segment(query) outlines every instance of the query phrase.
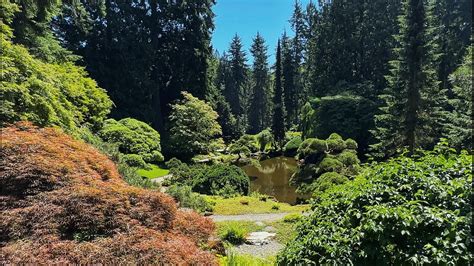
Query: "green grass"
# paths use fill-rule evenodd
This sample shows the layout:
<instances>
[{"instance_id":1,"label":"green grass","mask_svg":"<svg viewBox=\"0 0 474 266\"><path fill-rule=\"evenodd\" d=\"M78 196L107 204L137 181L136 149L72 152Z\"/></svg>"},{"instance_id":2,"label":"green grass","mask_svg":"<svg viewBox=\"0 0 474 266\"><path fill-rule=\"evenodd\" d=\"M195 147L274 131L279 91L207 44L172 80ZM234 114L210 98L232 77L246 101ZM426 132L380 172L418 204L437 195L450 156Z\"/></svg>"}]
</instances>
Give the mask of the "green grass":
<instances>
[{"instance_id":1,"label":"green grass","mask_svg":"<svg viewBox=\"0 0 474 266\"><path fill-rule=\"evenodd\" d=\"M275 265L276 261L275 257L262 258L249 255L245 254L237 254L233 252L228 252L230 253L226 256L222 257L219 258L219 265L224 266L271 266Z\"/></svg>"},{"instance_id":2,"label":"green grass","mask_svg":"<svg viewBox=\"0 0 474 266\"><path fill-rule=\"evenodd\" d=\"M144 169L139 169L137 172L140 176L148 178L155 178L164 176L168 174L170 170L161 168L157 165L153 164L149 164L150 170Z\"/></svg>"},{"instance_id":3,"label":"green grass","mask_svg":"<svg viewBox=\"0 0 474 266\"><path fill-rule=\"evenodd\" d=\"M229 230L231 230L234 228L238 228L242 230L244 234L244 235L248 235L251 232L259 231L263 229L265 226L259 226L255 224L257 223L250 221L224 221L220 222L216 222L216 227L217 235L221 238L223 238Z\"/></svg>"},{"instance_id":4,"label":"green grass","mask_svg":"<svg viewBox=\"0 0 474 266\"><path fill-rule=\"evenodd\" d=\"M276 234L275 239L280 243L284 245L285 245L294 238L295 238L297 234L296 231L296 225L295 223L291 223L285 222L282 220L278 221L277 221L269 223L268 225L274 227L276 230Z\"/></svg>"},{"instance_id":5,"label":"green grass","mask_svg":"<svg viewBox=\"0 0 474 266\"><path fill-rule=\"evenodd\" d=\"M278 203L270 200L262 201L257 197L245 196L230 198L226 199L221 197L215 196L205 196L207 201L213 204L213 210L214 214L223 215L251 214L262 213L272 213L295 212L301 212L307 210L309 207L309 205L299 205L291 206L290 204L278 202Z\"/></svg>"}]
</instances>

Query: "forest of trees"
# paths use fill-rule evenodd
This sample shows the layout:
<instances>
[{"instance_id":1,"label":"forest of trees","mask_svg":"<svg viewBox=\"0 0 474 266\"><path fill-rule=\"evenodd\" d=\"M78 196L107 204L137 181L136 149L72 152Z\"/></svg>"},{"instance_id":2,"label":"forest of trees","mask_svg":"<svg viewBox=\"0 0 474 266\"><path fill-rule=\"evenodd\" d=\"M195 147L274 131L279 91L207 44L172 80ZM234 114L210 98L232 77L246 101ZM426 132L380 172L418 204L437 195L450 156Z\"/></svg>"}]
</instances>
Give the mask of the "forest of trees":
<instances>
[{"instance_id":1,"label":"forest of trees","mask_svg":"<svg viewBox=\"0 0 474 266\"><path fill-rule=\"evenodd\" d=\"M79 209L88 210L88 199L95 202L104 193L103 209L96 210L106 217L86 226L75 215L66 226L55 216L48 216L48 243L59 243L76 252L64 261L75 263L124 262L117 260L91 261L80 256L86 247L82 241L93 241L96 254L103 254L123 231L127 234L125 241L141 241L149 231L153 234L153 255L163 251L163 257L150 257L149 263L162 259L171 263L193 261L192 252L197 254L198 262L216 259L207 248L215 226L196 214L177 211L173 201L157 191L151 181L138 175L137 169L149 171L150 165L168 167L175 179L169 192L174 197L192 198L186 207L203 210L212 208L202 195L228 197L249 195L250 178L238 165L283 155L295 157L297 169L291 180L296 189L314 199L311 203L315 212L299 230L300 239L313 238L308 253L300 247L306 246L296 239L278 256L278 263L285 265L306 262L341 264L367 262L387 264L442 256L438 262L472 262L472 256L463 254L472 246L472 240L461 242L468 230L469 181L472 147L472 0L318 0L305 5L296 0L288 20L291 30L281 32L276 43L269 44L261 32L256 32L250 44L245 44L237 32L229 41L228 49L219 53L212 45L211 40L215 25L214 0L48 1L5 0L0 3L1 66L0 123L9 143L1 148L7 159L1 166L0 198L9 200L1 207L12 216L0 224L0 247L8 246L4 253L20 262L49 263L55 259L38 260L43 251L36 248L43 239L39 227L31 229L35 236L28 235L25 216L14 212L16 199L41 210L41 197L61 209L60 215L70 215L69 202L86 201ZM390 238L402 228L417 229L412 223L394 226L395 233L384 227L390 239L381 247L372 247L377 233L362 226L349 225L354 232L345 243L338 237L349 227L337 220L369 224L379 219L418 216L421 230L431 230L429 216L439 210L459 220L436 223L436 233L454 235L449 248L426 251L429 255L418 257L416 244L432 241L419 233L409 248L393 251L399 240ZM191 253L181 254L180 260L173 256L173 243L158 244L168 234L190 244ZM115 202L125 206L143 204L140 210L129 209L111 225L106 223ZM64 164L48 168L49 159L62 154L69 156ZM197 224L185 230L187 214L206 229L201 236ZM56 202L49 189L65 193L63 203ZM41 179L37 188L27 182L30 172ZM145 215L167 224L159 228L151 226ZM395 205L383 209L378 199L380 195ZM338 207L353 201L358 203L347 213ZM369 211L375 206L388 215L380 218ZM421 193L397 191L412 186L420 188ZM134 254L136 258L148 249L142 245ZM78 184L55 177L67 177L79 179ZM348 243L360 245L360 250L354 253ZM324 243L332 242L337 248L333 252ZM128 255L112 249L118 259ZM344 184L332 193L325 193L331 187ZM324 233L331 222L333 235ZM92 176L93 190L84 176ZM162 207L157 215L153 199ZM57 251L44 250L52 259ZM359 241L355 235L359 233L368 237ZM134 233L126 228L140 224ZM26 253L34 253L30 259L22 260ZM11 226L18 226L22 231L16 234ZM445 231L457 224L460 230ZM443 199L448 193L456 200ZM21 238L33 240L22 245ZM354 216L362 212L367 219ZM77 187L86 191L82 197ZM61 128L60 132L45 127ZM418 166L420 174L412 173ZM381 185L371 190L373 184Z\"/></svg>"},{"instance_id":2,"label":"forest of trees","mask_svg":"<svg viewBox=\"0 0 474 266\"><path fill-rule=\"evenodd\" d=\"M91 2L69 2L32 5L20 2L20 12L12 19L13 42L27 46L32 54L47 62L56 63L72 62L84 66L92 78L107 91L113 102L112 117L119 118L132 117L148 123L164 134L163 138L168 139L170 104L181 97L182 90L209 102L218 113L224 140L228 143L246 133L255 134L267 128L275 130L302 130L305 137L327 137L335 130L326 130L344 119L344 126L334 132L357 140L361 153L378 158L387 158L406 146L412 151L417 148L431 148L443 136L449 138L457 119L448 118L447 112L464 112L454 105L462 92L455 90L454 73L467 57L471 40L471 1L394 1L388 0L366 1L321 1L303 6L296 0L290 22L293 35L282 32L279 51L269 51L262 35L257 32L249 51L244 50L240 37L236 34L230 42L229 49L220 55L213 51L210 42L213 26L213 0L190 2L183 4L157 1L130 3L104 0ZM274 53L281 59L270 66L268 53ZM326 124L319 118L328 116L332 122ZM284 126L272 123L284 121ZM247 59L251 53L253 64ZM456 140L463 144L467 140Z\"/></svg>"}]
</instances>

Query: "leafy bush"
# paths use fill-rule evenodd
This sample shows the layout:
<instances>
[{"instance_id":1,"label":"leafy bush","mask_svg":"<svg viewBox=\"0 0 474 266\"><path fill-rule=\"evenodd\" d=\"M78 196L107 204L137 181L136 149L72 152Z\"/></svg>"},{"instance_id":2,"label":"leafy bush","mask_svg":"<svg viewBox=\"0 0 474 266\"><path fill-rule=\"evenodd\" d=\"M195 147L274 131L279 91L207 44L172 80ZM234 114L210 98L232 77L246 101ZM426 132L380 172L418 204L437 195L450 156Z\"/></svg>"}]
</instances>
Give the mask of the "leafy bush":
<instances>
[{"instance_id":1,"label":"leafy bush","mask_svg":"<svg viewBox=\"0 0 474 266\"><path fill-rule=\"evenodd\" d=\"M473 196L472 187L472 156L466 153L456 154L444 146L438 146L434 152L426 152L420 156L411 158L401 156L384 163L374 164L364 170L357 178L342 185L329 188L312 206L313 212L298 228L298 235L283 251L278 258L279 265L315 264L348 265L416 265L420 264L453 265L468 265L473 263L473 256L471 252L474 248L470 232L472 221L472 208L470 202Z\"/></svg>"},{"instance_id":2,"label":"leafy bush","mask_svg":"<svg viewBox=\"0 0 474 266\"><path fill-rule=\"evenodd\" d=\"M118 144L119 151L127 155L125 160L130 166L144 168L147 163L156 163L164 160L161 153L160 138L160 134L147 124L138 120L130 118L126 118L118 121L111 119L106 120L103 127L99 132L99 136L107 142Z\"/></svg>"},{"instance_id":3,"label":"leafy bush","mask_svg":"<svg viewBox=\"0 0 474 266\"><path fill-rule=\"evenodd\" d=\"M303 215L299 213L293 213L286 215L283 219L283 221L286 223L295 223L301 221L303 219Z\"/></svg>"},{"instance_id":4,"label":"leafy bush","mask_svg":"<svg viewBox=\"0 0 474 266\"><path fill-rule=\"evenodd\" d=\"M236 166L233 165L218 164L207 167L208 168L193 180L193 190L202 194L225 196L227 197L237 195L248 195L249 192L250 180L243 170Z\"/></svg>"},{"instance_id":5,"label":"leafy bush","mask_svg":"<svg viewBox=\"0 0 474 266\"><path fill-rule=\"evenodd\" d=\"M223 196L227 197L237 195L248 195L249 192L250 180L243 170L238 167L233 165L223 164L208 165L200 164L188 165L175 158L173 158L165 164L170 168L170 174L174 177L169 181L173 184L177 184L190 186L194 192L197 192L202 194Z\"/></svg>"},{"instance_id":6,"label":"leafy bush","mask_svg":"<svg viewBox=\"0 0 474 266\"><path fill-rule=\"evenodd\" d=\"M193 192L191 186L182 186L174 185L169 187L166 193L173 197L180 205L180 207L189 208L193 209L201 213L208 212L212 212L212 207L204 198L204 197L197 193Z\"/></svg>"},{"instance_id":7,"label":"leafy bush","mask_svg":"<svg viewBox=\"0 0 474 266\"><path fill-rule=\"evenodd\" d=\"M145 188L155 188L158 186L150 180L146 178L142 178L137 172L138 169L131 166L125 162L124 156L119 150L117 144L109 143L104 141L99 137L91 132L87 127L82 127L80 131L79 137L87 143L91 145L97 149L102 153L107 155L116 165L119 172L123 179L130 185Z\"/></svg>"},{"instance_id":8,"label":"leafy bush","mask_svg":"<svg viewBox=\"0 0 474 266\"><path fill-rule=\"evenodd\" d=\"M296 188L300 193L318 195L332 185L341 183L356 175L359 170L359 161L356 150L357 144L354 140L350 139L344 140L337 134L333 133L325 140L310 138L302 142L297 152L297 156L300 161L299 167L292 177L291 182L299 187Z\"/></svg>"},{"instance_id":9,"label":"leafy bush","mask_svg":"<svg viewBox=\"0 0 474 266\"><path fill-rule=\"evenodd\" d=\"M264 129L266 130L263 130L256 136L258 144L259 144L259 150L262 152L264 152L267 145L268 144L272 142L273 142L273 135L269 129Z\"/></svg>"},{"instance_id":10,"label":"leafy bush","mask_svg":"<svg viewBox=\"0 0 474 266\"><path fill-rule=\"evenodd\" d=\"M71 63L57 64L46 63L32 56L24 47L12 43L10 34L1 34L1 47L0 60L2 67L2 88L0 92L0 124L10 123L22 120L27 120L41 126L58 126L70 134L77 135L80 127L84 125L100 126L110 111L112 103L104 90L98 87L95 81L88 77L85 70ZM9 27L2 22L2 31L10 32Z\"/></svg>"},{"instance_id":11,"label":"leafy bush","mask_svg":"<svg viewBox=\"0 0 474 266\"><path fill-rule=\"evenodd\" d=\"M171 136L171 147L170 152L182 157L189 158L196 154L206 154L212 151L212 147L215 147L215 141L224 143L221 138L222 134L222 129L217 121L218 115L209 104L193 96L190 93L182 92L183 99L172 106L172 111L169 118L171 122L170 134Z\"/></svg>"},{"instance_id":12,"label":"leafy bush","mask_svg":"<svg viewBox=\"0 0 474 266\"><path fill-rule=\"evenodd\" d=\"M143 168L145 168L147 165L141 156L137 154L125 154L127 155L123 155L123 161L128 165L132 167Z\"/></svg>"},{"instance_id":13,"label":"leafy bush","mask_svg":"<svg viewBox=\"0 0 474 266\"><path fill-rule=\"evenodd\" d=\"M219 236L221 239L235 245L241 244L245 242L247 232L244 227L243 227L238 223L226 223L226 225L224 228L220 229Z\"/></svg>"},{"instance_id":14,"label":"leafy bush","mask_svg":"<svg viewBox=\"0 0 474 266\"><path fill-rule=\"evenodd\" d=\"M302 136L296 136L292 138L284 145L283 150L286 155L291 155L295 154L297 150L300 146L303 141L301 137Z\"/></svg>"},{"instance_id":15,"label":"leafy bush","mask_svg":"<svg viewBox=\"0 0 474 266\"><path fill-rule=\"evenodd\" d=\"M2 129L1 162L0 192L2 196L0 218L1 261L5 264L55 264L59 262L66 264L121 264L125 261L132 264L154 264L158 262L171 265L206 264L215 262L215 255L200 248L206 244L214 230L214 226L211 220L200 216L195 213L178 211L171 197L157 191L138 188L127 185L120 176L113 162L88 144L75 140L56 129L40 129L24 123Z\"/></svg>"}]
</instances>

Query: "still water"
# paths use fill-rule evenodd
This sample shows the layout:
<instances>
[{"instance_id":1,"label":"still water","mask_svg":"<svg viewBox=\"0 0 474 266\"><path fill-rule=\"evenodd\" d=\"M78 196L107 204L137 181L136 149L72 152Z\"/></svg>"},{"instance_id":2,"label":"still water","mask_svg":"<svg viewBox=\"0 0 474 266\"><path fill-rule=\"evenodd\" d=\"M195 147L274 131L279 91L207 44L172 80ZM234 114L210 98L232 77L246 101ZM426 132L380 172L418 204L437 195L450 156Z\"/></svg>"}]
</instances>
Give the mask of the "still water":
<instances>
[{"instance_id":1,"label":"still water","mask_svg":"<svg viewBox=\"0 0 474 266\"><path fill-rule=\"evenodd\" d=\"M290 157L277 157L262 161L261 161L259 167L251 165L244 166L243 169L247 175L251 177L250 192L257 191L260 193L274 196L278 201L293 204L297 203L297 198L302 198L302 196L297 194L294 187L290 186L290 179L297 167L297 163L295 159Z\"/></svg>"}]
</instances>

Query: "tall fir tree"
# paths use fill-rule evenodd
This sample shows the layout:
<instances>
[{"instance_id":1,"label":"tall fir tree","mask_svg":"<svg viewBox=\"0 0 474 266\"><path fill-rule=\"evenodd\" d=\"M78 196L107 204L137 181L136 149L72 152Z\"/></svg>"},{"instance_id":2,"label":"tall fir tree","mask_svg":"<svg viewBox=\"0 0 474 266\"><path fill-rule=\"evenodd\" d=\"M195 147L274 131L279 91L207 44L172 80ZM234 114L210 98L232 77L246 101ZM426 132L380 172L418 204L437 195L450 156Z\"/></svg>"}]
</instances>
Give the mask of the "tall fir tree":
<instances>
[{"instance_id":1,"label":"tall fir tree","mask_svg":"<svg viewBox=\"0 0 474 266\"><path fill-rule=\"evenodd\" d=\"M278 40L276 55L275 71L274 94L273 102L274 106L273 113L273 118L272 131L274 138L276 144L278 148L281 148L285 137L285 112L284 99L282 79L282 66L281 47L280 40Z\"/></svg>"},{"instance_id":2,"label":"tall fir tree","mask_svg":"<svg viewBox=\"0 0 474 266\"><path fill-rule=\"evenodd\" d=\"M459 68L453 73L449 77L452 87L453 97L448 101L452 107L452 112L446 112L445 129L445 136L447 137L449 144L458 149L466 149L470 151L473 149L473 138L472 129L474 117L473 116L473 104L472 100L473 94L473 53L472 45L468 47L468 50L463 62Z\"/></svg>"},{"instance_id":3,"label":"tall fir tree","mask_svg":"<svg viewBox=\"0 0 474 266\"><path fill-rule=\"evenodd\" d=\"M452 83L449 80L449 75L462 63L463 57L466 53L466 48L470 43L472 24L472 0L456 0L452 1L440 0L432 0L433 15L431 23L434 27L433 37L440 51L440 58L438 61L438 78L442 89L446 89L451 96Z\"/></svg>"},{"instance_id":4,"label":"tall fir tree","mask_svg":"<svg viewBox=\"0 0 474 266\"><path fill-rule=\"evenodd\" d=\"M235 35L232 40L228 52L228 56L229 78L223 92L226 99L229 103L231 107L232 112L236 115L240 115L243 113L241 101L242 94L243 88L246 78L246 54L243 47L240 37L237 35Z\"/></svg>"},{"instance_id":5,"label":"tall fir tree","mask_svg":"<svg viewBox=\"0 0 474 266\"><path fill-rule=\"evenodd\" d=\"M289 122L297 125L300 121L300 115L301 107L305 104L308 99L308 94L305 88L304 74L305 56L306 58L305 49L308 41L306 33L308 32L308 26L305 22L306 15L301 4L299 0L295 0L293 13L291 19L290 18L291 27L294 33L294 37L292 39L292 48L294 60L293 60L295 72L294 84L295 88L296 106L296 113L292 122Z\"/></svg>"},{"instance_id":6,"label":"tall fir tree","mask_svg":"<svg viewBox=\"0 0 474 266\"><path fill-rule=\"evenodd\" d=\"M282 79L282 83L284 95L284 101L286 113L286 121L288 128L296 124L297 120L299 104L299 99L300 95L296 85L297 81L297 72L295 60L296 60L295 55L293 48L292 40L287 35L285 31L281 39Z\"/></svg>"},{"instance_id":7,"label":"tall fir tree","mask_svg":"<svg viewBox=\"0 0 474 266\"><path fill-rule=\"evenodd\" d=\"M376 128L373 132L378 142L372 146L374 157L386 157L394 154L403 147L407 147L411 155L418 148L428 148L435 143L440 136L439 130L441 124L442 114L440 107L445 99L439 88L436 79L436 50L430 38L431 29L428 23L430 14L423 0L404 0L402 8L402 13L399 18L400 33L396 37L398 44L394 51L396 55L396 59L390 62L391 66L391 74L387 77L388 86L381 98L385 103L380 109L381 113L375 117Z\"/></svg>"},{"instance_id":8,"label":"tall fir tree","mask_svg":"<svg viewBox=\"0 0 474 266\"><path fill-rule=\"evenodd\" d=\"M213 27L213 15L212 8L215 0L189 1L185 4L180 1L164 1L158 0L138 1L99 0L101 1L65 1L62 6L62 13L54 18L54 30L64 46L82 57L88 71L99 84L108 91L116 106L112 113L114 117L119 118L130 116L150 123L157 128L163 128L168 121L171 103L180 97L181 93L184 89L203 100L209 92L208 60L212 55L210 40ZM76 3L82 3L82 9L76 9ZM86 13L87 16L78 15L78 10Z\"/></svg>"},{"instance_id":9,"label":"tall fir tree","mask_svg":"<svg viewBox=\"0 0 474 266\"><path fill-rule=\"evenodd\" d=\"M249 132L254 134L259 132L269 126L268 120L266 118L270 108L269 99L269 75L268 62L267 47L264 39L258 32L256 36L253 40L253 43L251 47L251 53L254 59L252 71L252 77L253 83L252 96L250 100L249 121Z\"/></svg>"}]
</instances>

